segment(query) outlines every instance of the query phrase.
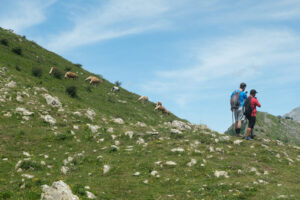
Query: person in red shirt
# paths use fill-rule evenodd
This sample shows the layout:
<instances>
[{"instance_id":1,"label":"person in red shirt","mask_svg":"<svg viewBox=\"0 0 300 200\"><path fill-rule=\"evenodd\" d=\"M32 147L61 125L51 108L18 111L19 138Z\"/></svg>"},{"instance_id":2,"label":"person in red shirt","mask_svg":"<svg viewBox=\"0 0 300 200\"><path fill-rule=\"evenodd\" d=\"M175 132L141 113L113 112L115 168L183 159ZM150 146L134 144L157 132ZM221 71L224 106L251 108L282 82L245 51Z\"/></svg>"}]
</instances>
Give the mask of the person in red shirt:
<instances>
[{"instance_id":1,"label":"person in red shirt","mask_svg":"<svg viewBox=\"0 0 300 200\"><path fill-rule=\"evenodd\" d=\"M250 136L252 132L256 122L256 111L257 113L256 107L261 107L261 105L258 101L256 97L255 98L257 91L254 89L253 88L250 92L250 97L248 98L251 98L251 105L252 111L251 116L248 116L247 118L249 122L248 125L248 127L245 139L248 140L252 139L251 138Z\"/></svg>"}]
</instances>

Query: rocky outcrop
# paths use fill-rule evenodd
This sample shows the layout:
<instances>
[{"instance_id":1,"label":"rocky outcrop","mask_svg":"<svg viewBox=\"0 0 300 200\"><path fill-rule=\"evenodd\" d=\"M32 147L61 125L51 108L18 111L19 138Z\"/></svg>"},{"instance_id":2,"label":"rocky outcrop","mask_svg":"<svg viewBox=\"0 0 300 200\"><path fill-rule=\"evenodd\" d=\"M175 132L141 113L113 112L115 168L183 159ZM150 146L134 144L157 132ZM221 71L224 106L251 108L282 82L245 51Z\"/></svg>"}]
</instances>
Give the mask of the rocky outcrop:
<instances>
[{"instance_id":1,"label":"rocky outcrop","mask_svg":"<svg viewBox=\"0 0 300 200\"><path fill-rule=\"evenodd\" d=\"M67 184L60 180L60 181L55 182L51 185L53 186L43 185L42 188L41 200L79 200L78 196L74 195L71 190L69 186Z\"/></svg>"},{"instance_id":2,"label":"rocky outcrop","mask_svg":"<svg viewBox=\"0 0 300 200\"><path fill-rule=\"evenodd\" d=\"M61 107L62 105L58 98L56 97L54 97L49 94L43 94L42 96L44 97L48 105L51 105L53 107Z\"/></svg>"},{"instance_id":3,"label":"rocky outcrop","mask_svg":"<svg viewBox=\"0 0 300 200\"><path fill-rule=\"evenodd\" d=\"M51 125L54 125L56 122L56 118L55 120L52 116L48 115L41 115L41 117L43 120Z\"/></svg>"}]
</instances>

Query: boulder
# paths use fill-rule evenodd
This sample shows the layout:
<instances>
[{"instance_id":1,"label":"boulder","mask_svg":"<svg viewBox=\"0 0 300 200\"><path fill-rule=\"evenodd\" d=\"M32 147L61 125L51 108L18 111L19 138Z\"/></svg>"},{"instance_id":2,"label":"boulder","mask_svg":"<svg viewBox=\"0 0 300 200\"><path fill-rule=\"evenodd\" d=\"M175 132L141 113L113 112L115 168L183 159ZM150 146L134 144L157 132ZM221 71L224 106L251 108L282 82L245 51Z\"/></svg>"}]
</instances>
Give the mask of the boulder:
<instances>
[{"instance_id":1,"label":"boulder","mask_svg":"<svg viewBox=\"0 0 300 200\"><path fill-rule=\"evenodd\" d=\"M54 97L49 94L44 94L42 95L46 100L47 104L52 106L53 107L61 107L62 105L58 98L56 97Z\"/></svg>"},{"instance_id":2,"label":"boulder","mask_svg":"<svg viewBox=\"0 0 300 200\"><path fill-rule=\"evenodd\" d=\"M116 118L112 120L114 121L112 122L119 124L124 124L124 120L120 118Z\"/></svg>"},{"instance_id":3,"label":"boulder","mask_svg":"<svg viewBox=\"0 0 300 200\"><path fill-rule=\"evenodd\" d=\"M34 114L35 113L31 112L24 108L20 107L18 107L17 109L16 107L16 112L20 113L24 116L29 116Z\"/></svg>"},{"instance_id":4,"label":"boulder","mask_svg":"<svg viewBox=\"0 0 300 200\"><path fill-rule=\"evenodd\" d=\"M100 127L98 125L94 125L88 124L87 125L90 129L92 133L97 133L97 132Z\"/></svg>"},{"instance_id":5,"label":"boulder","mask_svg":"<svg viewBox=\"0 0 300 200\"><path fill-rule=\"evenodd\" d=\"M183 131L186 130L191 130L191 128L188 124L187 126L187 123L177 120L173 120L175 121L172 121L172 127L179 130Z\"/></svg>"},{"instance_id":6,"label":"boulder","mask_svg":"<svg viewBox=\"0 0 300 200\"><path fill-rule=\"evenodd\" d=\"M16 87L16 82L12 81L10 81L10 82L5 85L5 86L9 88L13 88Z\"/></svg>"},{"instance_id":7,"label":"boulder","mask_svg":"<svg viewBox=\"0 0 300 200\"><path fill-rule=\"evenodd\" d=\"M71 190L69 186L67 184L60 180L61 181L54 182L51 187L47 185L43 185L42 188L41 200L79 200L78 196L74 195Z\"/></svg>"},{"instance_id":8,"label":"boulder","mask_svg":"<svg viewBox=\"0 0 300 200\"><path fill-rule=\"evenodd\" d=\"M133 131L126 131L125 134L125 136L127 136L131 139L133 137L134 133Z\"/></svg>"},{"instance_id":9,"label":"boulder","mask_svg":"<svg viewBox=\"0 0 300 200\"><path fill-rule=\"evenodd\" d=\"M96 196L92 193L88 191L86 191L87 198L90 199L96 199Z\"/></svg>"},{"instance_id":10,"label":"boulder","mask_svg":"<svg viewBox=\"0 0 300 200\"><path fill-rule=\"evenodd\" d=\"M49 115L41 115L41 117L43 120L51 125L54 125L56 123L56 119L55 119Z\"/></svg>"},{"instance_id":11,"label":"boulder","mask_svg":"<svg viewBox=\"0 0 300 200\"><path fill-rule=\"evenodd\" d=\"M93 121L95 116L96 116L96 115L95 111L89 108L86 112L85 115L87 117L91 120Z\"/></svg>"},{"instance_id":12,"label":"boulder","mask_svg":"<svg viewBox=\"0 0 300 200\"><path fill-rule=\"evenodd\" d=\"M177 129L171 129L170 132L171 130L171 134L177 135L181 135L182 133L183 132Z\"/></svg>"},{"instance_id":13,"label":"boulder","mask_svg":"<svg viewBox=\"0 0 300 200\"><path fill-rule=\"evenodd\" d=\"M214 175L218 178L222 176L226 177L224 178L229 178L228 173L225 171L217 171L217 169L214 173Z\"/></svg>"}]
</instances>

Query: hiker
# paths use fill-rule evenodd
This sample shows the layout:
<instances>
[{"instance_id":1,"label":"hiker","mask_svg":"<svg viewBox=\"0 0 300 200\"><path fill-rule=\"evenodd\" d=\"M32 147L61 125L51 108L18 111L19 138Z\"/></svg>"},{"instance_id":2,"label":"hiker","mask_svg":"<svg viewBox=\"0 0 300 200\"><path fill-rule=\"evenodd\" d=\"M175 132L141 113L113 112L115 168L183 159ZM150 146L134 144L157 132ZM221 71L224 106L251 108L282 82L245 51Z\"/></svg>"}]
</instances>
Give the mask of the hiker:
<instances>
[{"instance_id":1,"label":"hiker","mask_svg":"<svg viewBox=\"0 0 300 200\"><path fill-rule=\"evenodd\" d=\"M247 98L247 95L245 91L246 87L246 85L245 83L241 83L239 89L234 91L233 92L231 95L231 101L230 99L231 106L231 110L233 113L235 121L235 128L236 136L239 137L240 135L242 120L244 120L244 112L243 110L244 102Z\"/></svg>"},{"instance_id":2,"label":"hiker","mask_svg":"<svg viewBox=\"0 0 300 200\"><path fill-rule=\"evenodd\" d=\"M248 98L245 103L245 115L248 120L248 126L246 135L245 139L248 140L250 140L254 138L253 131L254 125L255 127L256 119L256 106L261 107L261 105L258 101L256 97L257 90L253 89L250 91L250 95Z\"/></svg>"}]
</instances>

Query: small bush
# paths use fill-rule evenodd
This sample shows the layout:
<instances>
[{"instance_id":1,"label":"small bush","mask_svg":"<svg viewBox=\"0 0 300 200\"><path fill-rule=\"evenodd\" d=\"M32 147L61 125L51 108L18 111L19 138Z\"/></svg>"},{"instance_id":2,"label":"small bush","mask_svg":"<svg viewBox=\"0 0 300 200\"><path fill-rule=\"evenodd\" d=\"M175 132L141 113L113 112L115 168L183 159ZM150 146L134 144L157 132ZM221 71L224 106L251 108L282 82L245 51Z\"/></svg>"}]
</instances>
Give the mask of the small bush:
<instances>
[{"instance_id":1,"label":"small bush","mask_svg":"<svg viewBox=\"0 0 300 200\"><path fill-rule=\"evenodd\" d=\"M12 195L12 192L8 191L0 191L0 199L5 199L3 200L7 199L10 199Z\"/></svg>"},{"instance_id":2,"label":"small bush","mask_svg":"<svg viewBox=\"0 0 300 200\"><path fill-rule=\"evenodd\" d=\"M68 72L66 71L71 71L73 69L70 67L65 67L65 71Z\"/></svg>"},{"instance_id":3,"label":"small bush","mask_svg":"<svg viewBox=\"0 0 300 200\"><path fill-rule=\"evenodd\" d=\"M37 77L41 77L42 75L42 68L40 67L33 67L32 70L32 75Z\"/></svg>"},{"instance_id":4,"label":"small bush","mask_svg":"<svg viewBox=\"0 0 300 200\"><path fill-rule=\"evenodd\" d=\"M58 79L62 79L63 75L63 73L59 70L57 69L53 71L53 76Z\"/></svg>"},{"instance_id":5,"label":"small bush","mask_svg":"<svg viewBox=\"0 0 300 200\"><path fill-rule=\"evenodd\" d=\"M122 83L123 82L117 81L115 81L115 85L118 87L120 87Z\"/></svg>"},{"instance_id":6,"label":"small bush","mask_svg":"<svg viewBox=\"0 0 300 200\"><path fill-rule=\"evenodd\" d=\"M60 140L63 141L67 139L68 139L68 135L64 133L60 133L62 134L57 134L55 137L56 140Z\"/></svg>"},{"instance_id":7,"label":"small bush","mask_svg":"<svg viewBox=\"0 0 300 200\"><path fill-rule=\"evenodd\" d=\"M89 85L85 87L86 91L91 92L92 92L92 86Z\"/></svg>"},{"instance_id":8,"label":"small bush","mask_svg":"<svg viewBox=\"0 0 300 200\"><path fill-rule=\"evenodd\" d=\"M22 49L19 47L15 48L13 48L12 51L13 52L18 55L22 56L23 54Z\"/></svg>"},{"instance_id":9,"label":"small bush","mask_svg":"<svg viewBox=\"0 0 300 200\"><path fill-rule=\"evenodd\" d=\"M22 129L19 133L21 135L25 135L25 133Z\"/></svg>"},{"instance_id":10,"label":"small bush","mask_svg":"<svg viewBox=\"0 0 300 200\"><path fill-rule=\"evenodd\" d=\"M70 86L66 88L66 90L67 94L71 96L73 98L77 97L77 90L76 86Z\"/></svg>"},{"instance_id":11,"label":"small bush","mask_svg":"<svg viewBox=\"0 0 300 200\"><path fill-rule=\"evenodd\" d=\"M78 63L79 64L74 64L75 66L81 68L82 66L82 65Z\"/></svg>"},{"instance_id":12,"label":"small bush","mask_svg":"<svg viewBox=\"0 0 300 200\"><path fill-rule=\"evenodd\" d=\"M17 65L15 68L17 71L21 71L21 68Z\"/></svg>"},{"instance_id":13,"label":"small bush","mask_svg":"<svg viewBox=\"0 0 300 200\"><path fill-rule=\"evenodd\" d=\"M78 195L81 196L85 196L85 190L83 185L81 184L76 184L73 189L73 192Z\"/></svg>"},{"instance_id":14,"label":"small bush","mask_svg":"<svg viewBox=\"0 0 300 200\"><path fill-rule=\"evenodd\" d=\"M34 162L30 160L26 160L22 162L20 166L21 169L25 170L34 169L32 170L37 170L41 169L41 165L38 163Z\"/></svg>"},{"instance_id":15,"label":"small bush","mask_svg":"<svg viewBox=\"0 0 300 200\"><path fill-rule=\"evenodd\" d=\"M0 43L5 46L9 46L8 41L7 39L1 39Z\"/></svg>"}]
</instances>

